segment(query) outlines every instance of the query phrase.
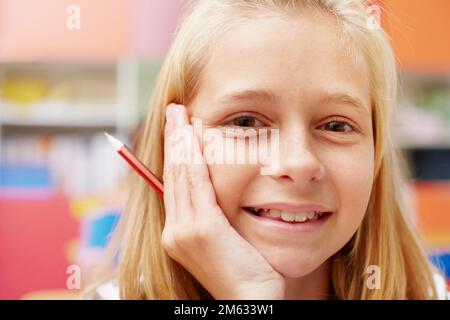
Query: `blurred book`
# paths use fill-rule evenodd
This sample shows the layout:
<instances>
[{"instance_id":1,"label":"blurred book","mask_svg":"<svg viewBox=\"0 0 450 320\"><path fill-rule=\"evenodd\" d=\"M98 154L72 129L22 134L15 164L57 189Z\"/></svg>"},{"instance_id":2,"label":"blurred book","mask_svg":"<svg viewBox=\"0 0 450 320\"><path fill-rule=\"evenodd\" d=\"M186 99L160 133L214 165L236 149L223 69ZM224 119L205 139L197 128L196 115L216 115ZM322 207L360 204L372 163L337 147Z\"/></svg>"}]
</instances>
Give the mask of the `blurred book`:
<instances>
[{"instance_id":1,"label":"blurred book","mask_svg":"<svg viewBox=\"0 0 450 320\"><path fill-rule=\"evenodd\" d=\"M75 197L108 192L116 187L124 177L128 169L107 142L103 135L100 133L92 136L72 135L47 135L43 134L25 135L13 135L4 140L2 145L0 187L5 188L23 189L38 188L55 188Z\"/></svg>"}]
</instances>

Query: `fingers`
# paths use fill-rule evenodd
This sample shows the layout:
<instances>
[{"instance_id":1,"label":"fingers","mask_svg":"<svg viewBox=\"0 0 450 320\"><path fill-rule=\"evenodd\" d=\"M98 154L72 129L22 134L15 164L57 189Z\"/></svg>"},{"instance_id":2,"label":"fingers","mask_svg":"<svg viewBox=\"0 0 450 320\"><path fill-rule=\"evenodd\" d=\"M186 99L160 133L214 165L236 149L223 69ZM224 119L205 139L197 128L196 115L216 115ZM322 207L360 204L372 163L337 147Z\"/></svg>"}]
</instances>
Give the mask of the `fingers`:
<instances>
[{"instance_id":1,"label":"fingers","mask_svg":"<svg viewBox=\"0 0 450 320\"><path fill-rule=\"evenodd\" d=\"M174 183L171 172L172 168L172 160L170 155L171 151L169 138L173 130L174 124L173 105L169 105L166 109L166 120L164 134L164 167L163 172L164 190L164 196L163 194L164 201L166 220L165 225L173 225L176 220L176 208L174 187Z\"/></svg>"},{"instance_id":2,"label":"fingers","mask_svg":"<svg viewBox=\"0 0 450 320\"><path fill-rule=\"evenodd\" d=\"M177 210L177 222L181 225L189 224L191 222L194 215L194 210L192 210L192 206L189 188L187 177L186 168L189 164L181 163L174 166L175 170L174 170L172 175L174 180L174 187L175 199ZM182 147L186 148L189 146L185 145ZM185 138L183 143L186 144Z\"/></svg>"},{"instance_id":3,"label":"fingers","mask_svg":"<svg viewBox=\"0 0 450 320\"><path fill-rule=\"evenodd\" d=\"M168 184L166 193L171 192L174 196L167 196L167 201L175 202L175 214L171 215L170 219L176 219L178 223L184 220L188 223L192 223L192 219L199 218L210 218L214 212L219 212L215 192L209 176L208 168L202 154L199 139L194 131L193 126L189 124L189 120L186 108L180 105L171 105L165 131L165 171L167 175L166 179ZM168 204L169 209L172 205Z\"/></svg>"},{"instance_id":4,"label":"fingers","mask_svg":"<svg viewBox=\"0 0 450 320\"><path fill-rule=\"evenodd\" d=\"M166 216L166 223L170 226L181 225L187 222L186 220L192 218L193 213L189 191L186 172L186 159L184 158L189 152L190 143L187 139L186 130L185 126L188 122L187 114L176 112L182 106L170 105L166 113L167 117L165 132L165 152L164 173L165 171L168 186L166 188L165 193L171 193L165 196Z\"/></svg>"},{"instance_id":5,"label":"fingers","mask_svg":"<svg viewBox=\"0 0 450 320\"><path fill-rule=\"evenodd\" d=\"M187 134L189 138L190 142L191 162L186 166L187 174L188 187L190 191L192 205L195 213L199 218L203 215L207 215L210 217L218 207L215 192L209 176L209 171L206 162L203 157L201 150L199 139L194 130L193 126L190 125L186 126L188 130ZM186 113L184 109L179 111Z\"/></svg>"}]
</instances>

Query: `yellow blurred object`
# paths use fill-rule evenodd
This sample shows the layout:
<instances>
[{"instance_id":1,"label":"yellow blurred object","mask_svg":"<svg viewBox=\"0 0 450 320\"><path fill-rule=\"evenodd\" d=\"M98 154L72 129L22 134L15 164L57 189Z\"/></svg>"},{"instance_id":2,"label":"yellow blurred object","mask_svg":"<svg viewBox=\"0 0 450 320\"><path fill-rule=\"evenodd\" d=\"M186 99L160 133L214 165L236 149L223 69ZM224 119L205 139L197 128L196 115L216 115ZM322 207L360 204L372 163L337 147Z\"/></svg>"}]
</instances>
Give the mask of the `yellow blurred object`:
<instances>
[{"instance_id":1,"label":"yellow blurred object","mask_svg":"<svg viewBox=\"0 0 450 320\"><path fill-rule=\"evenodd\" d=\"M101 207L103 202L102 198L97 196L90 196L92 197L88 197L72 200L70 202L70 206L72 214L76 219L79 219L96 209Z\"/></svg>"},{"instance_id":2,"label":"yellow blurred object","mask_svg":"<svg viewBox=\"0 0 450 320\"><path fill-rule=\"evenodd\" d=\"M35 78L6 78L4 82L3 94L3 98L19 104L29 104L42 99L42 98L46 97L48 90L48 85L43 81L39 79Z\"/></svg>"},{"instance_id":3,"label":"yellow blurred object","mask_svg":"<svg viewBox=\"0 0 450 320\"><path fill-rule=\"evenodd\" d=\"M33 291L26 294L21 297L21 300L76 300L80 299L81 294L81 290L67 290L61 289L59 290L49 290Z\"/></svg>"},{"instance_id":4,"label":"yellow blurred object","mask_svg":"<svg viewBox=\"0 0 450 320\"><path fill-rule=\"evenodd\" d=\"M73 239L64 244L64 255L68 262L71 263L75 263L79 245L79 243L78 239Z\"/></svg>"},{"instance_id":5,"label":"yellow blurred object","mask_svg":"<svg viewBox=\"0 0 450 320\"><path fill-rule=\"evenodd\" d=\"M450 241L450 235L446 232L432 232L434 233L424 234L426 235L421 235L424 242L426 246L436 249L437 248L441 248L446 251L449 247Z\"/></svg>"}]
</instances>

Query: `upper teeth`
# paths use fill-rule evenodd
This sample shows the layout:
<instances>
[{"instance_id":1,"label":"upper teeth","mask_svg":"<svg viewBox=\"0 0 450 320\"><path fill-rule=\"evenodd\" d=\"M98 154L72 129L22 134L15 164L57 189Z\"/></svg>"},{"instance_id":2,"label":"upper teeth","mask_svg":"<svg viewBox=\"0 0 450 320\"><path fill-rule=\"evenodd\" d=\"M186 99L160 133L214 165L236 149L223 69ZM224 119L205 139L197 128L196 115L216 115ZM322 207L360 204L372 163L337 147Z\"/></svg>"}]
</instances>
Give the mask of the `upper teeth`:
<instances>
[{"instance_id":1,"label":"upper teeth","mask_svg":"<svg viewBox=\"0 0 450 320\"><path fill-rule=\"evenodd\" d=\"M324 212L311 211L303 212L295 212L297 213L289 212L285 212L280 210L274 209L265 209L251 208L252 212L266 213L267 214L272 217L277 218L281 218L281 220L289 222L303 222L307 220L315 220L322 216Z\"/></svg>"}]
</instances>

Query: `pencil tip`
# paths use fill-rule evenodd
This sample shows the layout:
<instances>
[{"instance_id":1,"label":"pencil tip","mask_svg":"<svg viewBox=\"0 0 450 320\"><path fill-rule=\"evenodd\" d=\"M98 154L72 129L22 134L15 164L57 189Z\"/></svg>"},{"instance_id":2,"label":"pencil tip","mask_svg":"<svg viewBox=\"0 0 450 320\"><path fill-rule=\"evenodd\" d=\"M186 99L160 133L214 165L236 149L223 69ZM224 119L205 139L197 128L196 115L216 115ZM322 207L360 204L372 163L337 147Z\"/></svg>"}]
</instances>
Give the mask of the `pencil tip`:
<instances>
[{"instance_id":1,"label":"pencil tip","mask_svg":"<svg viewBox=\"0 0 450 320\"><path fill-rule=\"evenodd\" d=\"M123 147L123 143L119 140L111 135L105 132L104 133L106 137L110 143L114 148L117 152L118 151Z\"/></svg>"}]
</instances>

